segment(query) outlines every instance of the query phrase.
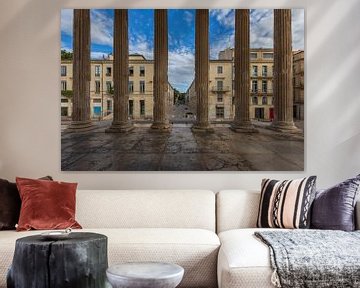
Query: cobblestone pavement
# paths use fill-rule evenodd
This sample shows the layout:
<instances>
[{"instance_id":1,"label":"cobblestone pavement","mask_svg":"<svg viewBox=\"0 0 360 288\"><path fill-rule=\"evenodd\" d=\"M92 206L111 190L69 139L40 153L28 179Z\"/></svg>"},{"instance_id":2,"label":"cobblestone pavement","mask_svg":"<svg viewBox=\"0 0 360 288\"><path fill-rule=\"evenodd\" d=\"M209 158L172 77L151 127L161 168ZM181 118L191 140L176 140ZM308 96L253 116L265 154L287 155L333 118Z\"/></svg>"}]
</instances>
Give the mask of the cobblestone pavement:
<instances>
[{"instance_id":1,"label":"cobblestone pavement","mask_svg":"<svg viewBox=\"0 0 360 288\"><path fill-rule=\"evenodd\" d=\"M135 124L136 128L127 134L109 133L104 133L105 128L111 125L109 121L95 122L96 129L87 132L71 133L63 131L61 138L62 143L61 150L61 166L63 171L213 171L217 170L240 171L304 171L304 140L302 135L286 135L264 128L259 127L259 133L253 134L236 133L230 130L227 124L214 125L215 132L211 134L201 133L192 133L190 124L174 124L170 132L155 132L150 129L150 124Z\"/></svg>"}]
</instances>

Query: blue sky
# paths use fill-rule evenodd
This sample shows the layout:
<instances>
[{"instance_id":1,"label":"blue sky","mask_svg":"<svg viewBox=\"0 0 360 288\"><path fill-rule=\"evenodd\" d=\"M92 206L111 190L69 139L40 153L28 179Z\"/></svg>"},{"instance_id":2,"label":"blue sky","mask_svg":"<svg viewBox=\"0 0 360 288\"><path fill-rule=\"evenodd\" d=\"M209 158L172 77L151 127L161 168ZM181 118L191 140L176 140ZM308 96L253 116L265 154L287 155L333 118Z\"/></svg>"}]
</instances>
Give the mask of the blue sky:
<instances>
[{"instance_id":1,"label":"blue sky","mask_svg":"<svg viewBox=\"0 0 360 288\"><path fill-rule=\"evenodd\" d=\"M169 82L179 90L185 92L194 77L194 43L195 9L168 9L169 39ZM153 59L154 34L153 29L153 10L141 9L130 9L129 14L129 52L142 54L148 59ZM225 48L234 46L234 9L215 9L210 11L210 25L209 29L210 41L210 59L216 59L219 52ZM113 10L99 9L91 9L91 56L95 59L102 58L102 55L112 53L113 31L113 20L114 14ZM273 10L267 9L252 9L250 16L251 24L250 39L252 48L273 48ZM304 49L304 9L292 9L293 49ZM61 48L72 51L72 33L73 9L62 9L61 14Z\"/></svg>"}]
</instances>

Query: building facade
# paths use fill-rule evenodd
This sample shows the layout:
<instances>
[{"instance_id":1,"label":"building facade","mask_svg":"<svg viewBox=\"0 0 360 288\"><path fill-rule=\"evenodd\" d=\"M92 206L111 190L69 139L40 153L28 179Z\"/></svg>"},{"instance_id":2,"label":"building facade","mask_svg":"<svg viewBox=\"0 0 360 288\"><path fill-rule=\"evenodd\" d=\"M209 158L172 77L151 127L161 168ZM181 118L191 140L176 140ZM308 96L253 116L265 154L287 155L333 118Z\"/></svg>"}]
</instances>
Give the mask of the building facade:
<instances>
[{"instance_id":1,"label":"building facade","mask_svg":"<svg viewBox=\"0 0 360 288\"><path fill-rule=\"evenodd\" d=\"M153 119L153 104L154 106L153 96L154 60L148 60L142 55L129 55L129 117L134 120L145 119ZM109 54L106 58L99 60L91 60L90 104L91 113L91 117L96 119L112 119L113 107L113 96L114 92L113 85L113 56ZM64 117L71 116L72 112L72 93L73 77L72 60L61 60L61 115ZM174 88L168 83L168 107L172 107L174 96Z\"/></svg>"},{"instance_id":2,"label":"building facade","mask_svg":"<svg viewBox=\"0 0 360 288\"><path fill-rule=\"evenodd\" d=\"M260 48L256 49L251 49L250 54L250 103L249 108L250 118L265 121L272 121L274 118L274 111L273 78L274 56L273 49L266 48ZM218 60L210 60L209 77L209 119L213 121L220 120L233 120L235 111L234 100L234 48L229 48L219 52ZM304 87L303 82L304 70L303 51L294 51L294 109L299 112L302 118L295 118L303 120ZM194 83L193 81L186 93L186 99L191 111L196 112L196 97Z\"/></svg>"},{"instance_id":3,"label":"building facade","mask_svg":"<svg viewBox=\"0 0 360 288\"><path fill-rule=\"evenodd\" d=\"M293 107L294 114L294 119L300 120L304 120L304 51L300 50L298 51L294 51L293 56L293 76L294 108Z\"/></svg>"}]
</instances>

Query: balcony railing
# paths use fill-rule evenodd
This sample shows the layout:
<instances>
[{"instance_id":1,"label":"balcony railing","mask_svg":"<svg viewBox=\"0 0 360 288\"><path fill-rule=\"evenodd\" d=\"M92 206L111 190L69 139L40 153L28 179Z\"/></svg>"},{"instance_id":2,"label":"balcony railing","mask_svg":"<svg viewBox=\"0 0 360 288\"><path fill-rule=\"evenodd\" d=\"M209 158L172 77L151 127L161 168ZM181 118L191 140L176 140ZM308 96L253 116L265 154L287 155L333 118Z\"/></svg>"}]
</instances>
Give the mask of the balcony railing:
<instances>
[{"instance_id":1,"label":"balcony railing","mask_svg":"<svg viewBox=\"0 0 360 288\"><path fill-rule=\"evenodd\" d=\"M254 94L272 94L273 92L273 90L271 89L262 90L260 89L251 89L250 92Z\"/></svg>"},{"instance_id":2,"label":"balcony railing","mask_svg":"<svg viewBox=\"0 0 360 288\"><path fill-rule=\"evenodd\" d=\"M230 87L228 86L213 86L211 89L211 91L216 92L225 92L230 91Z\"/></svg>"}]
</instances>

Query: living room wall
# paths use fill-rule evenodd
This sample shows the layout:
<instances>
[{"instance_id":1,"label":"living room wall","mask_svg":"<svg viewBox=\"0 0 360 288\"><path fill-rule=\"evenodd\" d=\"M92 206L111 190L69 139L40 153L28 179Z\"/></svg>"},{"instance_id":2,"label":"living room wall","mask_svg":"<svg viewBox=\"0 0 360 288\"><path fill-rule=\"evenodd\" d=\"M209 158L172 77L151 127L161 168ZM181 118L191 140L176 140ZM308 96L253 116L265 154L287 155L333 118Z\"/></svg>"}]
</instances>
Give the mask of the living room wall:
<instances>
[{"instance_id":1,"label":"living room wall","mask_svg":"<svg viewBox=\"0 0 360 288\"><path fill-rule=\"evenodd\" d=\"M359 86L360 64L360 2L356 0L320 0L314 1L294 0L290 2L283 0L261 0L191 1L185 0L168 2L171 7L166 7L165 1L157 0L148 1L72 0L55 1L41 0L19 0L3 2L0 12L0 84L0 177L12 180L17 176L38 177L51 174L55 179L78 182L81 189L135 189L150 188L159 189L182 188L199 188L216 190L233 188L258 189L263 177L290 178L313 174L318 176L318 187L326 187L344 178L353 176L360 173L360 91ZM276 172L146 172L61 172L60 161L60 41L60 8L133 8L287 8L305 8L305 171L300 173Z\"/></svg>"}]
</instances>

